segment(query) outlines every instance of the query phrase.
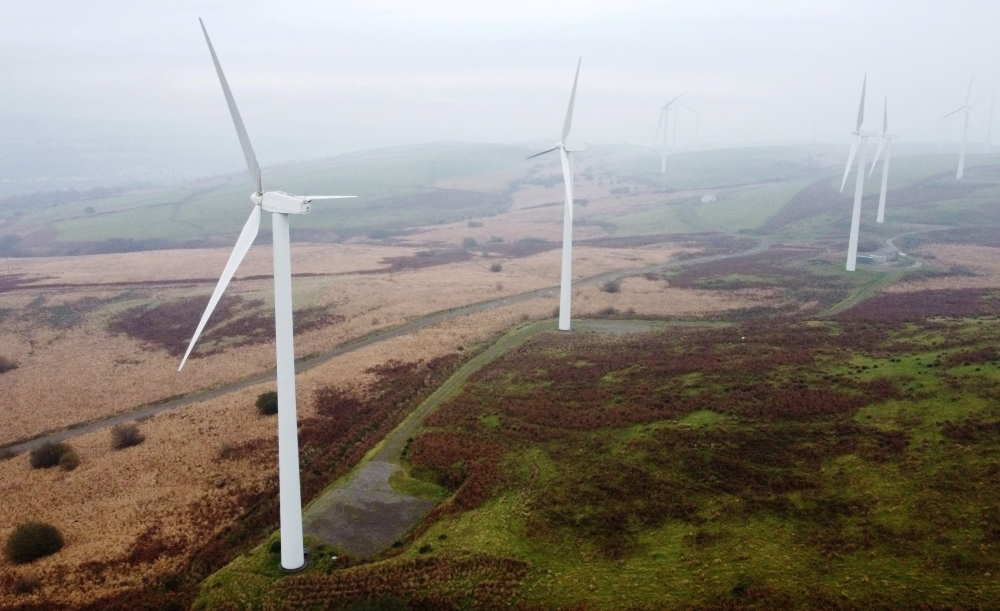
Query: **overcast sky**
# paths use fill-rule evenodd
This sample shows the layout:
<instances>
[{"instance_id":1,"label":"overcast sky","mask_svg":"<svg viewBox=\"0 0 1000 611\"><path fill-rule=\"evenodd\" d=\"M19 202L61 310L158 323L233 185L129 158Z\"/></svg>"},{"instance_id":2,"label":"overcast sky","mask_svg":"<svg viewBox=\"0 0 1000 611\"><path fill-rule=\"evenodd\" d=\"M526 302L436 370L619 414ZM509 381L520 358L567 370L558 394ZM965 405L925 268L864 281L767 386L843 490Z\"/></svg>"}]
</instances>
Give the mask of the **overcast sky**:
<instances>
[{"instance_id":1,"label":"overcast sky","mask_svg":"<svg viewBox=\"0 0 1000 611\"><path fill-rule=\"evenodd\" d=\"M299 2L107 0L51 2L6 2L0 26L0 114L54 119L82 134L110 130L139 142L166 143L236 171L243 161L197 19L204 18L262 164L320 157L367 148L445 140L492 142L555 141L560 129L577 58L583 56L573 140L650 145L658 118L658 96L678 95L699 113L702 143L742 143L814 139L849 142L864 73L868 72L868 128L879 128L882 96L889 95L890 127L906 140L937 140L938 117L962 104L973 69L977 70L973 101L993 88L1000 54L1000 1L746 1L518 0L509 2L368 0ZM679 142L693 141L694 112L681 113ZM989 96L978 111L980 139L989 116ZM947 130L956 139L960 129L957 119Z\"/></svg>"}]
</instances>

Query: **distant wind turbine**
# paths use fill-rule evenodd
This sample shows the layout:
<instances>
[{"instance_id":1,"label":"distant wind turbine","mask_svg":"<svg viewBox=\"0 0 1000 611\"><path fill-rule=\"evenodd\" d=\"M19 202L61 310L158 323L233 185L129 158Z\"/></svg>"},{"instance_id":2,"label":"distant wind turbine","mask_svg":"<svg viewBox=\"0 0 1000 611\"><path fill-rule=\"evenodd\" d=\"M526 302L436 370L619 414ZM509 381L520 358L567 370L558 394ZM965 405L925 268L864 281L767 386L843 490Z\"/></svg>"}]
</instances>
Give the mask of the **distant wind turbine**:
<instances>
[{"instance_id":1,"label":"distant wind turbine","mask_svg":"<svg viewBox=\"0 0 1000 611\"><path fill-rule=\"evenodd\" d=\"M677 107L676 103L684 94L684 92L662 106L661 108L660 117L656 132L654 135L654 147L657 139L662 130L661 161L661 173L665 173L666 169L666 160L668 148L668 131L670 124L670 112L674 110L674 130L673 145L676 146L676 124L677 120L676 113Z\"/></svg>"},{"instance_id":2,"label":"distant wind turbine","mask_svg":"<svg viewBox=\"0 0 1000 611\"><path fill-rule=\"evenodd\" d=\"M262 209L272 213L278 409L279 496L280 503L281 567L292 572L303 568L305 563L303 543L296 408L290 249L288 214L309 214L312 201L356 196L297 196L278 191L263 191L260 169L243 122L204 24L199 20L226 99L255 189L250 198L254 206L192 338L178 370L183 367L214 309L258 233Z\"/></svg>"},{"instance_id":3,"label":"distant wind turbine","mask_svg":"<svg viewBox=\"0 0 1000 611\"><path fill-rule=\"evenodd\" d=\"M864 182L864 171L868 137L879 136L876 132L865 131L861 129L863 123L864 115L866 80L865 75L857 120L849 156L840 190L842 193L852 163L860 145L860 155L858 159L856 185L849 245L846 267L846 271L855 271L859 233L861 206Z\"/></svg>"},{"instance_id":4,"label":"distant wind turbine","mask_svg":"<svg viewBox=\"0 0 1000 611\"><path fill-rule=\"evenodd\" d=\"M888 174L891 156L891 140L897 136L888 132L887 107L887 97L884 102L883 127L881 138L874 157L869 176L873 173L876 164L883 147L885 145L886 153L883 168L880 197L877 218L877 223L883 223L886 199Z\"/></svg>"},{"instance_id":5,"label":"distant wind turbine","mask_svg":"<svg viewBox=\"0 0 1000 611\"><path fill-rule=\"evenodd\" d=\"M567 141L571 128L575 97L582 57L578 65L565 118L560 141L552 148L527 158L530 159L559 149L564 178L565 196L560 294L558 330L570 331L571 311L572 269L573 196L574 168L574 157L573 153L586 150L586 144Z\"/></svg>"},{"instance_id":6,"label":"distant wind turbine","mask_svg":"<svg viewBox=\"0 0 1000 611\"><path fill-rule=\"evenodd\" d=\"M967 93L964 104L957 109L943 116L942 120L948 117L961 112L964 116L964 121L962 142L956 179L963 179L969 123L975 105L971 103L971 96L974 80L973 74Z\"/></svg>"}]
</instances>

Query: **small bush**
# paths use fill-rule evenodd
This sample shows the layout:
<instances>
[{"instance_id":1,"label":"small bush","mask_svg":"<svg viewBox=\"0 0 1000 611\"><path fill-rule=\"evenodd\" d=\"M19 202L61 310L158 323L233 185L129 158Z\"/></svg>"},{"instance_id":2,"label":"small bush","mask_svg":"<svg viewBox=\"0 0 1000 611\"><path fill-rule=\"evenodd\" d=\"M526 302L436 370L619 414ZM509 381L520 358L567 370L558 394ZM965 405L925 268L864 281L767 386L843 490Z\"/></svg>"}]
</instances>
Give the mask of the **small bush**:
<instances>
[{"instance_id":1,"label":"small bush","mask_svg":"<svg viewBox=\"0 0 1000 611\"><path fill-rule=\"evenodd\" d=\"M423 554L429 553L429 552L433 551L433 546L430 544L424 544L418 549L418 553Z\"/></svg>"},{"instance_id":2,"label":"small bush","mask_svg":"<svg viewBox=\"0 0 1000 611\"><path fill-rule=\"evenodd\" d=\"M259 414L265 416L278 414L278 395L276 391L268 391L259 395L256 401L256 407Z\"/></svg>"},{"instance_id":3,"label":"small bush","mask_svg":"<svg viewBox=\"0 0 1000 611\"><path fill-rule=\"evenodd\" d=\"M37 522L27 522L18 526L7 539L4 551L8 559L15 564L24 564L55 553L62 549L64 543L62 535L55 527L45 523Z\"/></svg>"},{"instance_id":4,"label":"small bush","mask_svg":"<svg viewBox=\"0 0 1000 611\"><path fill-rule=\"evenodd\" d=\"M33 468L38 469L46 469L59 465L61 459L64 454L71 451L71 448L66 444L59 442L48 442L36 448L30 452L30 463Z\"/></svg>"},{"instance_id":5,"label":"small bush","mask_svg":"<svg viewBox=\"0 0 1000 611\"><path fill-rule=\"evenodd\" d=\"M469 236L464 238L462 243L464 248L473 248L478 245L478 241L473 237Z\"/></svg>"},{"instance_id":6,"label":"small bush","mask_svg":"<svg viewBox=\"0 0 1000 611\"><path fill-rule=\"evenodd\" d=\"M268 549L271 554L280 554L281 550L281 543L280 539L277 539L271 543Z\"/></svg>"},{"instance_id":7,"label":"small bush","mask_svg":"<svg viewBox=\"0 0 1000 611\"><path fill-rule=\"evenodd\" d=\"M39 581L36 577L30 576L20 575L15 578L13 585L13 590L15 594L24 595L34 593L40 585Z\"/></svg>"},{"instance_id":8,"label":"small bush","mask_svg":"<svg viewBox=\"0 0 1000 611\"><path fill-rule=\"evenodd\" d=\"M614 308L609 306L598 311L598 316L615 316L619 312Z\"/></svg>"},{"instance_id":9,"label":"small bush","mask_svg":"<svg viewBox=\"0 0 1000 611\"><path fill-rule=\"evenodd\" d=\"M478 221L470 220L472 221L468 221L467 226L471 228L475 228L482 227L483 225L482 221Z\"/></svg>"},{"instance_id":10,"label":"small bush","mask_svg":"<svg viewBox=\"0 0 1000 611\"><path fill-rule=\"evenodd\" d=\"M490 243L502 243L504 242L504 238L500 236L491 236L489 239Z\"/></svg>"},{"instance_id":11,"label":"small bush","mask_svg":"<svg viewBox=\"0 0 1000 611\"><path fill-rule=\"evenodd\" d=\"M119 450L138 445L142 443L145 439L144 435L140 432L138 425L134 423L122 424L114 426L111 430L113 449Z\"/></svg>"},{"instance_id":12,"label":"small bush","mask_svg":"<svg viewBox=\"0 0 1000 611\"><path fill-rule=\"evenodd\" d=\"M90 215L95 214L97 209L93 206L88 206L84 208L84 213Z\"/></svg>"},{"instance_id":13,"label":"small bush","mask_svg":"<svg viewBox=\"0 0 1000 611\"><path fill-rule=\"evenodd\" d=\"M0 374L10 371L17 368L18 364L14 361L5 357L0 356Z\"/></svg>"},{"instance_id":14,"label":"small bush","mask_svg":"<svg viewBox=\"0 0 1000 611\"><path fill-rule=\"evenodd\" d=\"M77 453L74 450L70 449L63 453L58 462L59 466L66 471L71 471L78 467L80 463L80 459Z\"/></svg>"},{"instance_id":15,"label":"small bush","mask_svg":"<svg viewBox=\"0 0 1000 611\"><path fill-rule=\"evenodd\" d=\"M501 272L503 268L502 264L499 262L493 262L490 267L490 271L495 273L497 272Z\"/></svg>"},{"instance_id":16,"label":"small bush","mask_svg":"<svg viewBox=\"0 0 1000 611\"><path fill-rule=\"evenodd\" d=\"M607 280L601 287L601 290L608 293L619 293L621 286L621 281L617 279Z\"/></svg>"}]
</instances>

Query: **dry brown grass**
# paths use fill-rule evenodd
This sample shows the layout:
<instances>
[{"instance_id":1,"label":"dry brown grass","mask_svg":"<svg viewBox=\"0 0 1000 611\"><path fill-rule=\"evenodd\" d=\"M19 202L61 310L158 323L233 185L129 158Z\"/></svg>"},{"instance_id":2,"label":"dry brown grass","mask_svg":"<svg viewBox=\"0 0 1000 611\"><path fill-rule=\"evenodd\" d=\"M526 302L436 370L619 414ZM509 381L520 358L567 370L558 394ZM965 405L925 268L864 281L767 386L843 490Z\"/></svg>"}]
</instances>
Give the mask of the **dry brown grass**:
<instances>
[{"instance_id":1,"label":"dry brown grass","mask_svg":"<svg viewBox=\"0 0 1000 611\"><path fill-rule=\"evenodd\" d=\"M915 280L901 283L889 287L885 290L890 293L913 292L928 290L982 288L1000 288L1000 249L975 245L929 244L920 247L914 254L926 258L936 267L950 268L957 267L971 273L971 275L959 275Z\"/></svg>"},{"instance_id":2,"label":"dry brown grass","mask_svg":"<svg viewBox=\"0 0 1000 611\"><path fill-rule=\"evenodd\" d=\"M231 251L228 247L207 249L175 250L66 257L48 257L11 260L11 272L46 278L40 284L68 283L85 284L137 282L161 282L194 279L216 280L224 267ZM389 267L381 261L387 257L412 255L413 249L408 247L348 244L296 244L292 251L292 268L295 274L341 274ZM240 267L236 279L252 276L270 276L272 272L272 251L268 245L257 245L250 250Z\"/></svg>"},{"instance_id":3,"label":"dry brown grass","mask_svg":"<svg viewBox=\"0 0 1000 611\"><path fill-rule=\"evenodd\" d=\"M19 315L0 322L0 330L7 339L4 355L19 362L19 368L0 376L0 391L8 400L9 412L0 436L0 443L7 443L39 433L129 410L161 399L217 386L273 369L273 343L235 347L207 357L193 359L181 374L176 371L178 361L163 349L104 331L108 319L120 309L152 301L169 301L211 292L212 284L129 289L55 288L0 294L0 307L20 311ZM296 336L296 354L302 356L320 353L372 331L391 327L434 312L559 284L559 249L519 259L475 258L471 261L390 274L352 275L295 278L294 285L296 307L328 306L345 321ZM665 262L687 250L663 245L655 247L625 249L575 248L574 278L580 278L612 270ZM30 316L29 303L41 294L47 306L76 302L88 298L110 301L102 308L84 315L79 325L64 329L46 327ZM228 293L271 303L271 281L263 279L235 282ZM503 272L489 272L491 262L503 261ZM66 258L63 265L74 274L75 258ZM149 252L115 256L145 259ZM85 270L91 263L80 263ZM192 333L197 321L191 320Z\"/></svg>"}]
</instances>

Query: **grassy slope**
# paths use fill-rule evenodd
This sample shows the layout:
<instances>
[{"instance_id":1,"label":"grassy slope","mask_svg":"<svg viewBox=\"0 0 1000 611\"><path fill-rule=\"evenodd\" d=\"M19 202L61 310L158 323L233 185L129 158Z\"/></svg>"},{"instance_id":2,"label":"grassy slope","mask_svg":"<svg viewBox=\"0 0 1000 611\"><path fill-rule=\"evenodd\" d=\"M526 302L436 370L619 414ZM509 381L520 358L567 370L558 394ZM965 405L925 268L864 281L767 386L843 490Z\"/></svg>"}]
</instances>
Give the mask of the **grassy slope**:
<instances>
[{"instance_id":1,"label":"grassy slope","mask_svg":"<svg viewBox=\"0 0 1000 611\"><path fill-rule=\"evenodd\" d=\"M265 187L294 193L359 195L358 199L322 202L302 225L314 229L354 232L383 227L397 228L494 213L503 204L498 197L471 199L441 208L425 201L409 207L406 202L387 198L431 191L437 181L458 176L488 175L507 170L523 160L523 150L514 146L456 144L409 151L389 151L377 158L347 157L324 162L264 170ZM249 209L249 182L239 175L225 180L206 181L190 186L130 193L106 199L75 202L27 212L4 230L26 234L43 227L57 229L59 241L68 242L104 240L116 238L181 240L216 234L236 234ZM86 214L86 207L93 207L97 213Z\"/></svg>"},{"instance_id":2,"label":"grassy slope","mask_svg":"<svg viewBox=\"0 0 1000 611\"><path fill-rule=\"evenodd\" d=\"M607 461L575 458L593 452L594 435L581 433L563 441L527 445L510 453L505 461L518 483L482 507L438 522L410 547L432 544L441 555L479 549L530 560L533 568L519 591L521 601L548 605L587 602L589 608L615 608L742 598L752 586L772 601L789 600L801 605L820 596L846 604L879 601L890 606L908 606L926 602L948 605L989 604L1000 592L989 571L997 572L992 507L1000 500L991 489L1000 449L996 435L968 445L942 435L942 422L960 422L974 416L990 422L1000 417L1000 406L978 394L1000 384L996 362L943 369L927 367L944 356L1000 338L1000 322L993 320L950 321L944 329L903 328L886 339L886 344L905 339L914 349L879 359L857 349L809 370L785 369L776 379L833 375L868 380L886 376L913 392L913 398L880 402L855 411L847 420L879 430L903 432L909 439L905 456L891 460L873 460L855 452L826 456L817 477L818 487L785 494L788 506L780 512L742 508L740 495L716 493L701 499L700 511L689 519L666 520L663 525L631 528L632 547L625 556L607 553L582 521L580 529L562 527L544 536L532 536L533 504L550 507L541 497L565 492L559 480L578 470L589 472L641 459L631 444L651 439L665 429L721 431L721 440L748 430L778 429L779 425L703 410L674 420L655 421L596 433L611 446ZM502 365L471 391L474 396L515 395L522 390ZM588 359L588 353L558 352L545 355L554 371L562 363ZM854 502L865 509L817 511L822 504ZM684 479L683 470L661 464L668 479ZM838 418L816 421L815 426L828 432L840 422ZM953 345L945 350L936 347L947 335ZM537 481L528 474L537 468Z\"/></svg>"}]
</instances>

